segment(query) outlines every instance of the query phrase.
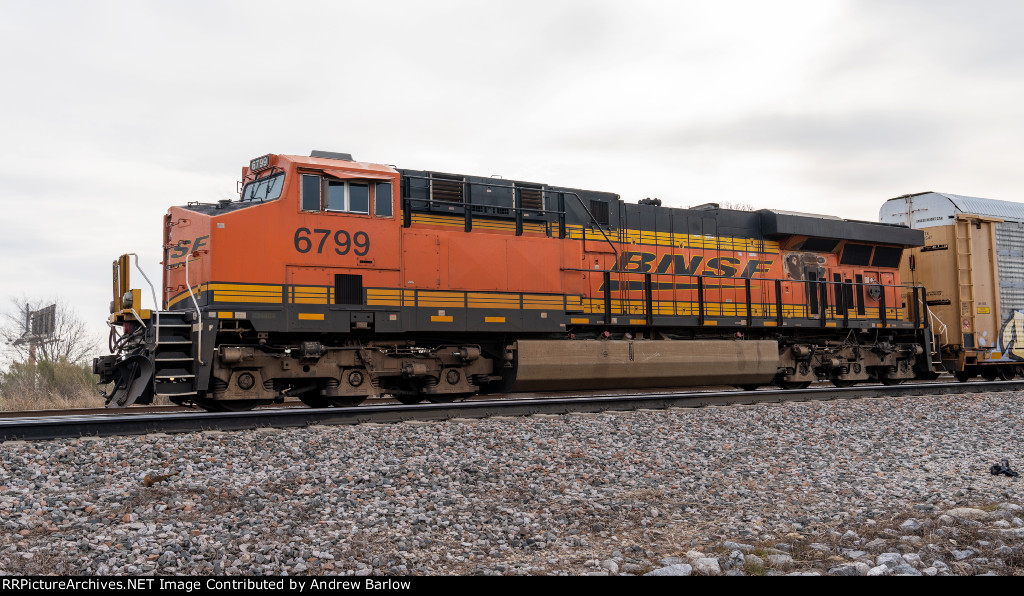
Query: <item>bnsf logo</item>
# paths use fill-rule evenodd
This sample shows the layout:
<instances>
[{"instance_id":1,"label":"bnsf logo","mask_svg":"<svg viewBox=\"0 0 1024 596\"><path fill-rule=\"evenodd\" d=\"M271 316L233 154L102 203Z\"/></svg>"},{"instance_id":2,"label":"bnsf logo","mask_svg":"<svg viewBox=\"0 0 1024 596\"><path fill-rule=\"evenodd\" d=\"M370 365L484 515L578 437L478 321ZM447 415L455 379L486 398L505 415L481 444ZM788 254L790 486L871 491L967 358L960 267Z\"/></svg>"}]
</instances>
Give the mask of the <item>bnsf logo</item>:
<instances>
[{"instance_id":1,"label":"bnsf logo","mask_svg":"<svg viewBox=\"0 0 1024 596\"><path fill-rule=\"evenodd\" d=\"M210 236L208 235L204 235L192 240L185 239L178 242L176 246L170 247L170 253L169 258L174 259L183 257L189 253L197 250L206 245Z\"/></svg>"},{"instance_id":2,"label":"bnsf logo","mask_svg":"<svg viewBox=\"0 0 1024 596\"><path fill-rule=\"evenodd\" d=\"M665 254L658 260L658 254L645 252L623 252L611 270L618 273L700 275L710 277L730 278L734 277L751 278L756 274L769 272L772 260L749 259L744 266L742 259L732 257L714 257L705 262L703 254L690 256L675 254Z\"/></svg>"}]
</instances>

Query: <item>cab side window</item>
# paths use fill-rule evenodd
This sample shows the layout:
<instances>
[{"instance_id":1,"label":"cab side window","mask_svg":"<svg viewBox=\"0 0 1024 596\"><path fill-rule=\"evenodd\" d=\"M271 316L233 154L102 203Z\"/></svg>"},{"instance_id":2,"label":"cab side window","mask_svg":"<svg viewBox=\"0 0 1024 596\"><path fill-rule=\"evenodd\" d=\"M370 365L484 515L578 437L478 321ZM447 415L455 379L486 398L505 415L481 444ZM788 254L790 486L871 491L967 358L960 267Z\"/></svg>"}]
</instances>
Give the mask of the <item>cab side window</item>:
<instances>
[{"instance_id":1,"label":"cab side window","mask_svg":"<svg viewBox=\"0 0 1024 596\"><path fill-rule=\"evenodd\" d=\"M321 211L321 196L322 188L320 176L304 174L301 177L301 209L304 211Z\"/></svg>"},{"instance_id":2,"label":"cab side window","mask_svg":"<svg viewBox=\"0 0 1024 596\"><path fill-rule=\"evenodd\" d=\"M375 205L374 212L376 216L389 217L393 216L392 201L392 184L388 182L375 184Z\"/></svg>"},{"instance_id":3,"label":"cab side window","mask_svg":"<svg viewBox=\"0 0 1024 596\"><path fill-rule=\"evenodd\" d=\"M301 174L300 200L301 210L307 212L320 212L366 214L371 214L371 199L373 203L373 214L382 217L389 217L393 216L392 195L392 184L388 182L377 182L353 180L342 180L311 174Z\"/></svg>"},{"instance_id":4,"label":"cab side window","mask_svg":"<svg viewBox=\"0 0 1024 596\"><path fill-rule=\"evenodd\" d=\"M345 211L345 182L330 180L328 183L328 198L326 210L331 211Z\"/></svg>"},{"instance_id":5,"label":"cab side window","mask_svg":"<svg viewBox=\"0 0 1024 596\"><path fill-rule=\"evenodd\" d=\"M349 198L348 207L348 211L355 213L369 214L369 185L365 183L355 182L347 182Z\"/></svg>"},{"instance_id":6,"label":"cab side window","mask_svg":"<svg viewBox=\"0 0 1024 596\"><path fill-rule=\"evenodd\" d=\"M328 201L325 210L333 212L346 212L364 214L369 214L369 186L366 182L333 180L329 179L327 183L328 193L327 192Z\"/></svg>"}]
</instances>

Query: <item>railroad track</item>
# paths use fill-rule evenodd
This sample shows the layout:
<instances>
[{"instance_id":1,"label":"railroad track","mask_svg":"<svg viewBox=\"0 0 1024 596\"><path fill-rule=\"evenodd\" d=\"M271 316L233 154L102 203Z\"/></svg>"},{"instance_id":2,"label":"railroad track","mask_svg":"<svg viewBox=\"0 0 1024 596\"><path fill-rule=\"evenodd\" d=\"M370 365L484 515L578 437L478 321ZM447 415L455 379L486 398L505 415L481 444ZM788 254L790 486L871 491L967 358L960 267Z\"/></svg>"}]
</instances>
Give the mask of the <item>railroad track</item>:
<instances>
[{"instance_id":1,"label":"railroad track","mask_svg":"<svg viewBox=\"0 0 1024 596\"><path fill-rule=\"evenodd\" d=\"M587 413L680 407L698 407L859 398L1024 391L1024 381L968 383L936 383L890 386L859 386L848 388L827 387L792 390L656 392L520 398L509 396L502 399L479 399L456 403L407 405L397 404L364 405L350 408L330 408L318 409L291 407L264 408L246 412L211 413L182 410L161 412L115 413L105 410L103 414L44 415L0 420L0 441L19 440L39 440L89 436L135 435L159 432L176 433L209 430L245 430L263 427L288 428L322 425L399 422L413 420L436 420L546 414Z\"/></svg>"},{"instance_id":2,"label":"railroad track","mask_svg":"<svg viewBox=\"0 0 1024 596\"><path fill-rule=\"evenodd\" d=\"M48 418L66 416L83 416L116 414L133 415L178 412L194 412L201 411L195 408L172 405L140 405L122 409L113 409L101 407L97 408L81 408L38 410L12 411L0 411L0 420L12 418L37 418L44 417ZM308 407L297 399L273 406L278 408L285 407Z\"/></svg>"},{"instance_id":3,"label":"railroad track","mask_svg":"<svg viewBox=\"0 0 1024 596\"><path fill-rule=\"evenodd\" d=\"M81 416L118 414L131 415L172 412L203 412L198 408L168 404L166 405L133 405L127 408L115 409L102 407L11 411L0 411L0 420L11 418L50 418L64 416ZM571 393L563 392L538 392L515 394L476 395L458 400L459 402L488 400L492 401L509 399L542 397L546 398L565 397L607 397L621 394L610 394L606 391L589 390ZM731 386L703 386L687 388L686 393L730 392L736 389ZM309 407L298 399L286 399L283 403L258 406L257 409L277 409L290 407L307 408ZM388 397L369 398L363 405L386 405L400 403ZM675 394L679 391L660 391L653 389L638 389L628 395L662 395L668 393ZM811 388L823 388L834 389L834 385L826 380L812 383ZM941 383L945 381L927 381L919 384L930 384Z\"/></svg>"}]
</instances>

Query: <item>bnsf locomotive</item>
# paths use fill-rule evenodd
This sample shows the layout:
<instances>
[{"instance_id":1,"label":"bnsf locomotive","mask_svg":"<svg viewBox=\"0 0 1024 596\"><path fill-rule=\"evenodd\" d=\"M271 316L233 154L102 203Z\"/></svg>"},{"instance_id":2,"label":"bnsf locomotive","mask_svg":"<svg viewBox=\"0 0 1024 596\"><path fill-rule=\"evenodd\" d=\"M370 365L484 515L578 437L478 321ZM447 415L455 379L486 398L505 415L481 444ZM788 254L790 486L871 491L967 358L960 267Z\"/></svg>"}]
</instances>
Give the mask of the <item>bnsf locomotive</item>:
<instances>
[{"instance_id":1,"label":"bnsf locomotive","mask_svg":"<svg viewBox=\"0 0 1024 596\"><path fill-rule=\"evenodd\" d=\"M355 161L347 154L315 152L309 157L269 154L244 166L239 200L171 207L164 219L161 294L157 311L142 309L142 291L129 286L129 254L114 262L110 355L95 359L94 371L115 387L106 398L111 408L150 402L159 397L212 410L240 410L294 396L313 407L352 405L385 394L407 403L451 400L481 392L730 384L750 390L766 383L794 389L822 379L844 386L867 380L889 383L935 376L941 361L926 311L924 287L901 285L899 269L905 248L923 246L923 232L907 227L772 210L736 211L709 204L687 209L662 207L657 199L628 204L614 194L502 179L403 169Z\"/></svg>"}]
</instances>

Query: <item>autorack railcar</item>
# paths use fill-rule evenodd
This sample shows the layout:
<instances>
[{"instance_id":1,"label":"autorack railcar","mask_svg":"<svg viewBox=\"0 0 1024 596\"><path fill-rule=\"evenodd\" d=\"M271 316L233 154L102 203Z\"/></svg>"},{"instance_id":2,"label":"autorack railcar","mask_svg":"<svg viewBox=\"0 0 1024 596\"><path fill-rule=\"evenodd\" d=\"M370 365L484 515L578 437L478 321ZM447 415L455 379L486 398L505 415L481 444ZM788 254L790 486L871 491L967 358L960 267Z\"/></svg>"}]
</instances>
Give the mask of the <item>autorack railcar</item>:
<instances>
[{"instance_id":1,"label":"autorack railcar","mask_svg":"<svg viewBox=\"0 0 1024 596\"><path fill-rule=\"evenodd\" d=\"M1008 379L1024 375L1024 205L1019 203L936 192L922 192L889 199L880 209L880 221L903 224L924 231L924 246L911 248L901 266L901 279L927 287L926 304L933 315L939 353L945 368L963 382L979 376L987 380Z\"/></svg>"}]
</instances>

